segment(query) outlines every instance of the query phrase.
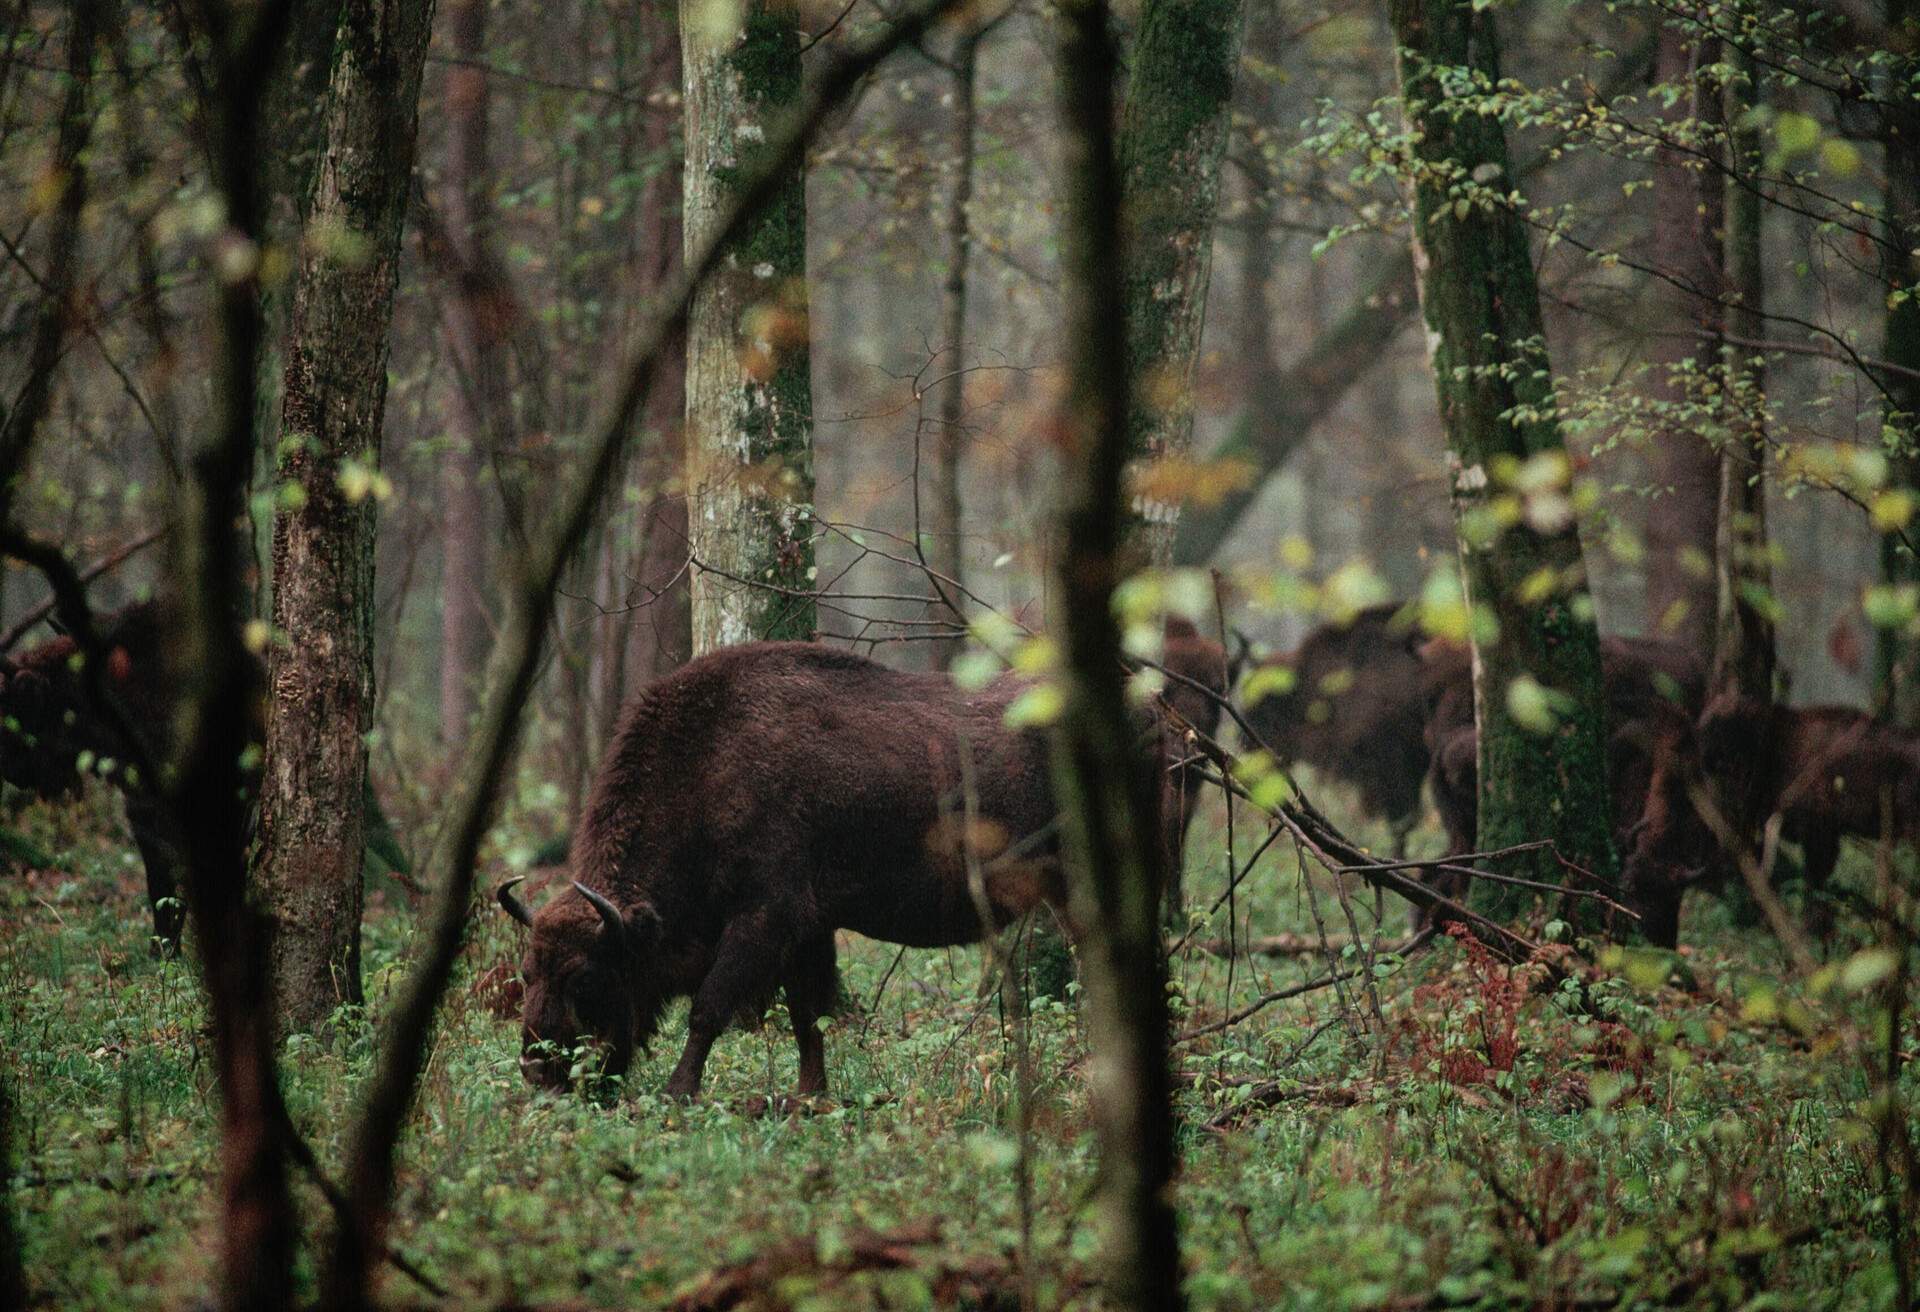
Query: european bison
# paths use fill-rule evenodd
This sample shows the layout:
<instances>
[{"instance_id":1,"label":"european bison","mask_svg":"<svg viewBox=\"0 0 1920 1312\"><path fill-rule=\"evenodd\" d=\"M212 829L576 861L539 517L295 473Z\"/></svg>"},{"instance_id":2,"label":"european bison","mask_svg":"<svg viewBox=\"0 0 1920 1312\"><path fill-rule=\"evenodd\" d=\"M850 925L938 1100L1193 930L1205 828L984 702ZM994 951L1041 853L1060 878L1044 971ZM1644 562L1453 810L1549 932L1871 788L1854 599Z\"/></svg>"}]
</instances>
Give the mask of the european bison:
<instances>
[{"instance_id":1,"label":"european bison","mask_svg":"<svg viewBox=\"0 0 1920 1312\"><path fill-rule=\"evenodd\" d=\"M167 949L177 946L184 917L176 873L180 845L161 805L144 790L126 786L129 745L93 700L80 671L78 645L61 635L28 649L16 658L0 657L0 779L44 798L59 799L76 795L87 772L104 777L122 790L131 831L144 863L156 939ZM109 654L104 682L125 719L150 735L165 734L174 702L161 657L162 624L155 605L145 602L101 618L98 626Z\"/></svg>"},{"instance_id":2,"label":"european bison","mask_svg":"<svg viewBox=\"0 0 1920 1312\"><path fill-rule=\"evenodd\" d=\"M163 951L176 950L186 914L179 898L181 837L160 799L128 777L129 746L114 726L115 720L94 702L78 664L79 650L72 639L61 635L28 649L16 658L0 658L0 779L39 796L55 800L76 794L88 773L104 779L122 791L129 827L143 861L156 941ZM145 736L148 749L165 757L179 700L165 657L166 617L159 603L145 601L98 618L98 627L108 654L104 684L123 720ZM404 874L407 862L368 784L368 849L390 868Z\"/></svg>"},{"instance_id":3,"label":"european bison","mask_svg":"<svg viewBox=\"0 0 1920 1312\"><path fill-rule=\"evenodd\" d=\"M942 675L901 672L846 652L811 643L765 642L720 649L660 680L629 704L599 772L571 850L572 889L531 915L506 884L498 892L502 907L532 931L524 954L523 1071L536 1086L566 1087L570 1050L583 1041L599 1047L603 1072L618 1076L654 1035L671 998L692 996L688 1038L666 1091L682 1098L697 1094L710 1047L729 1022L784 990L799 1054L799 1091L814 1094L825 1088L824 1046L817 1023L833 1001L836 929L919 948L975 942L984 932L970 864L997 927L1042 904L1063 906L1046 731L1009 729L1003 713L1027 684L1010 676L969 694ZM1180 787L1164 770L1181 755L1162 715L1142 713L1142 766L1162 769L1166 796ZM1163 826L1170 849L1180 838L1178 821Z\"/></svg>"},{"instance_id":4,"label":"european bison","mask_svg":"<svg viewBox=\"0 0 1920 1312\"><path fill-rule=\"evenodd\" d=\"M1729 692L1716 697L1701 715L1698 732L1702 767L1736 806L1758 822L1780 814L1783 837L1801 845L1812 927L1823 937L1831 930L1830 910L1821 896L1836 865L1843 835L1920 844L1920 735L1877 723L1864 712L1841 706L1791 707L1763 704Z\"/></svg>"},{"instance_id":5,"label":"european bison","mask_svg":"<svg viewBox=\"0 0 1920 1312\"><path fill-rule=\"evenodd\" d=\"M1293 652L1267 659L1262 668L1284 667L1293 671L1293 687L1255 700L1246 711L1248 722L1284 766L1302 760L1323 775L1355 786L1363 812L1390 824L1397 854L1419 817L1422 785L1428 775L1429 755L1423 732L1425 724L1424 672L1415 626L1394 622L1399 606L1383 605L1361 611L1348 625L1324 625L1308 635Z\"/></svg>"},{"instance_id":6,"label":"european bison","mask_svg":"<svg viewBox=\"0 0 1920 1312\"><path fill-rule=\"evenodd\" d=\"M1616 844L1626 857L1625 882L1643 917L1642 932L1658 943L1677 935L1678 899L1683 883L1677 862L1699 858L1702 832L1684 799L1685 765L1692 760L1691 720L1704 694L1704 672L1698 662L1680 646L1655 640L1610 638L1601 641L1601 665L1607 703L1609 786ZM1461 645L1434 641L1422 650L1429 710L1424 736L1432 759L1431 778L1434 801L1446 829L1450 853L1471 852L1477 841L1477 739L1469 652Z\"/></svg>"}]
</instances>

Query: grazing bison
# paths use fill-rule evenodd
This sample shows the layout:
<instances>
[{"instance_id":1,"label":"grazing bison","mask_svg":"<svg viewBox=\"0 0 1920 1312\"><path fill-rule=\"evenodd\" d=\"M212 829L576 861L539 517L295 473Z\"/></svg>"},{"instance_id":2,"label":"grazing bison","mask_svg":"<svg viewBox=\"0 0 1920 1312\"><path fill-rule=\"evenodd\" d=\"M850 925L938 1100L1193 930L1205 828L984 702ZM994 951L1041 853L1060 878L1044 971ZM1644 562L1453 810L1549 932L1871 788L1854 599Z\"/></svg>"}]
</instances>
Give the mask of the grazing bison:
<instances>
[{"instance_id":1,"label":"grazing bison","mask_svg":"<svg viewBox=\"0 0 1920 1312\"><path fill-rule=\"evenodd\" d=\"M981 900L997 928L1040 904L1063 906L1046 732L1008 728L1003 714L1026 684L1010 677L968 694L941 675L899 672L853 654L810 643L767 642L725 648L693 662L651 686L628 706L598 774L570 853L573 888L531 915L503 885L500 904L531 931L524 957L523 1071L534 1084L563 1088L570 1078L567 1051L583 1040L600 1048L603 1072L620 1075L655 1033L669 1000L691 995L689 1034L666 1091L685 1098L697 1094L710 1048L730 1020L784 991L799 1052L799 1091L825 1089L824 1045L817 1023L833 1001L836 929L919 948L961 944L983 936ZM1180 787L1165 768L1181 755L1162 714L1142 712L1141 765L1162 771L1163 798ZM1177 846L1179 825L1163 825L1169 849ZM1178 805L1165 800L1161 816L1172 821Z\"/></svg>"},{"instance_id":2,"label":"grazing bison","mask_svg":"<svg viewBox=\"0 0 1920 1312\"><path fill-rule=\"evenodd\" d=\"M1398 606L1384 605L1361 611L1348 625L1325 625L1307 636L1294 651L1264 661L1264 668L1285 667L1295 675L1291 688L1254 701L1247 710L1247 721L1284 766L1303 761L1322 774L1354 786L1364 813L1390 824L1397 854L1419 816L1422 786L1429 770L1429 755L1423 732L1426 719L1425 674L1414 626L1395 622Z\"/></svg>"},{"instance_id":3,"label":"grazing bison","mask_svg":"<svg viewBox=\"0 0 1920 1312\"><path fill-rule=\"evenodd\" d=\"M1680 646L1655 640L1610 638L1601 640L1602 676L1607 699L1609 788L1616 844L1625 856L1625 882L1643 916L1642 932L1658 943L1677 935L1678 899L1685 880L1679 871L1693 868L1701 858L1703 833L1685 797L1686 770L1694 755L1690 723L1703 695L1704 671ZM1431 785L1452 854L1472 851L1477 841L1477 739L1469 652L1457 644L1434 641L1422 649L1428 707L1425 740L1432 759Z\"/></svg>"},{"instance_id":4,"label":"grazing bison","mask_svg":"<svg viewBox=\"0 0 1920 1312\"><path fill-rule=\"evenodd\" d=\"M1881 724L1859 710L1837 706L1789 707L1762 703L1728 692L1715 697L1700 717L1698 732L1702 769L1745 814L1758 822L1777 814L1782 818L1782 836L1801 845L1812 927L1823 937L1831 931L1831 912L1822 895L1837 863L1842 836L1878 839L1884 835L1901 844L1920 844L1920 735Z\"/></svg>"}]
</instances>

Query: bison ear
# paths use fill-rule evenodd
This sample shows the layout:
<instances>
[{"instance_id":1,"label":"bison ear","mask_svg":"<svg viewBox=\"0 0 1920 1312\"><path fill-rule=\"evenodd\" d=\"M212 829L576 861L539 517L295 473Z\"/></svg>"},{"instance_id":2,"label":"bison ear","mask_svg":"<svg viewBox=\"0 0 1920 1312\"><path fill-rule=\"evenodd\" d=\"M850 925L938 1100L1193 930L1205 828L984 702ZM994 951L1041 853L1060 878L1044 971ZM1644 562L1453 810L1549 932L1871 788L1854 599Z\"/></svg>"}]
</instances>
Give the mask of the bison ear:
<instances>
[{"instance_id":1,"label":"bison ear","mask_svg":"<svg viewBox=\"0 0 1920 1312\"><path fill-rule=\"evenodd\" d=\"M650 903L640 902L625 914L626 935L630 948L637 953L648 953L656 948L662 938L662 919Z\"/></svg>"}]
</instances>

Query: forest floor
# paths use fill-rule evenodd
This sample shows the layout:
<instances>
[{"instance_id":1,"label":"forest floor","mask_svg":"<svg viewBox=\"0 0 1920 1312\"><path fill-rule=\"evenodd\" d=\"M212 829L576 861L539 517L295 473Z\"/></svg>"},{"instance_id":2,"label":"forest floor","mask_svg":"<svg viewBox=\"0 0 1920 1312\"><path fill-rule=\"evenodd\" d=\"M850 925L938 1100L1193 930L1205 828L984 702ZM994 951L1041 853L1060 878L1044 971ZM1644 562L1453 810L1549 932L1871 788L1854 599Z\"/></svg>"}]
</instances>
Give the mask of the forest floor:
<instances>
[{"instance_id":1,"label":"forest floor","mask_svg":"<svg viewBox=\"0 0 1920 1312\"><path fill-rule=\"evenodd\" d=\"M1893 1305L1875 1142L1863 1123L1864 1063L1822 1009L1850 1006L1841 987L1806 1011L1777 992L1781 956L1763 929L1734 927L1718 903L1690 902L1683 954L1630 953L1588 973L1591 1012L1536 991L1453 938L1401 962L1375 960L1370 986L1309 991L1177 1046L1183 1166L1176 1192L1195 1308L1879 1308ZM845 935L841 960L851 1006L826 1035L833 1100L785 1107L795 1065L784 1015L725 1037L708 1068L708 1100L688 1108L657 1095L676 1054L684 1005L611 1105L533 1093L517 1073L518 1022L493 1015L477 977L516 954L516 927L484 914L441 1026L408 1136L394 1245L444 1296L390 1268L385 1293L394 1305L777 1308L1101 1306L1083 1039L1072 1004L1038 1003L1030 1030L1030 1147L1020 1143L1020 1036L992 992L980 950L907 952ZM46 1307L191 1307L210 1289L216 1151L210 1054L192 968L149 957L137 862L128 846L96 837L112 800L73 812L31 808L17 821L56 856L52 868L0 879L0 1028L5 1080L18 1101L12 1191L31 1286ZM287 1044L284 1078L292 1113L326 1162L336 1162L381 1016L409 964L416 925L400 897L383 895L366 925L367 1011L343 1010L326 1033ZM1325 954L1228 958L1188 946L1173 962L1180 1030L1192 1031L1329 968ZM1348 934L1348 914L1324 883L1303 886L1284 851L1240 887L1234 906L1254 936ZM1221 828L1203 823L1189 851L1189 895L1204 910L1225 886ZM301 1181L307 1230L326 1233L325 1202ZM1374 902L1364 891L1351 898L1352 921L1371 933ZM1404 933L1404 909L1385 907L1383 938ZM1194 940L1224 935L1225 909Z\"/></svg>"}]
</instances>

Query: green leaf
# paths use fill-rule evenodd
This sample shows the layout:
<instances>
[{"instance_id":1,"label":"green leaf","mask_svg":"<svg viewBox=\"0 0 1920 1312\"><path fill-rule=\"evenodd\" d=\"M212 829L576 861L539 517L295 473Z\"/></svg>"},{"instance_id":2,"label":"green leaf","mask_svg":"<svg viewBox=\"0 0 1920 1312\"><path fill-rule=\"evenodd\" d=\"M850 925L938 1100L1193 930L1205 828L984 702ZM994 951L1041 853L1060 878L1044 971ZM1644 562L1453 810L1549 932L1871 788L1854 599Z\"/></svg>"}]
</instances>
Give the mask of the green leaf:
<instances>
[{"instance_id":1,"label":"green leaf","mask_svg":"<svg viewBox=\"0 0 1920 1312\"><path fill-rule=\"evenodd\" d=\"M1016 697L1004 712L1004 722L1011 728L1041 727L1055 722L1064 708L1064 694L1057 684L1041 683L1028 688Z\"/></svg>"},{"instance_id":2,"label":"green leaf","mask_svg":"<svg viewBox=\"0 0 1920 1312\"><path fill-rule=\"evenodd\" d=\"M1861 992L1876 986L1894 972L1898 965L1898 956L1887 948L1871 947L1854 954L1842 967L1840 974L1840 984L1850 991Z\"/></svg>"}]
</instances>

